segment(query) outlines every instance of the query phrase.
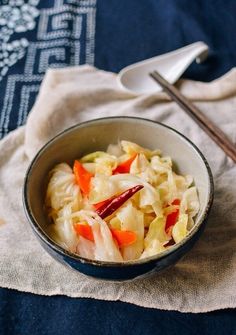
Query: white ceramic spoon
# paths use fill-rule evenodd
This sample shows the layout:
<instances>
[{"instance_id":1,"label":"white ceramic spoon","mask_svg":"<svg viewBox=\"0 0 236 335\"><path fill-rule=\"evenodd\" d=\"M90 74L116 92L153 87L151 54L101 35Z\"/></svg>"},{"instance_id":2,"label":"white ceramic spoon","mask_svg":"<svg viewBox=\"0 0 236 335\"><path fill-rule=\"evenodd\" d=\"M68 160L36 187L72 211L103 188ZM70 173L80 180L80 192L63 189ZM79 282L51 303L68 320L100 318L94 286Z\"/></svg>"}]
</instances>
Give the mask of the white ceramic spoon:
<instances>
[{"instance_id":1,"label":"white ceramic spoon","mask_svg":"<svg viewBox=\"0 0 236 335\"><path fill-rule=\"evenodd\" d=\"M145 94L158 92L163 89L148 75L155 70L159 72L169 83L174 84L181 76L190 64L196 59L197 64L203 61L208 57L208 46L202 41L197 42L171 52L145 60L128 66L121 70L117 77L119 85L124 89L137 94Z\"/></svg>"}]
</instances>

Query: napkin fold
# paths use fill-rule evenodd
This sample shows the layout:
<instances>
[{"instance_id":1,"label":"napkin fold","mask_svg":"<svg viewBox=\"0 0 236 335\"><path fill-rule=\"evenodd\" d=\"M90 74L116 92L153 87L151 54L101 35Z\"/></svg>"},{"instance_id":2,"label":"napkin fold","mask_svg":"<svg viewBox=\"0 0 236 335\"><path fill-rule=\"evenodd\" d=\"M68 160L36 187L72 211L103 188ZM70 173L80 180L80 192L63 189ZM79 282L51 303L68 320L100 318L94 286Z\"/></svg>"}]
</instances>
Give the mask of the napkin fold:
<instances>
[{"instance_id":1,"label":"napkin fold","mask_svg":"<svg viewBox=\"0 0 236 335\"><path fill-rule=\"evenodd\" d=\"M72 297L84 297L108 300L119 300L146 307L187 312L205 312L223 308L236 307L236 174L236 166L182 110L163 93L147 95L134 95L118 88L115 74L101 71L87 65L62 69L49 69L42 83L38 97L25 125L12 132L0 142L0 286L43 295L66 295ZM120 115L125 115L148 118L164 123L177 129L194 142L206 157L212 169L215 183L215 200L205 232L190 252L174 266L159 273L155 273L146 278L122 283L106 282L90 278L66 268L50 257L37 242L25 217L22 204L22 189L24 176L30 161L43 144L62 130L77 123L90 119ZM236 143L236 68L212 83L205 83L183 80L178 83L180 90L189 98Z\"/></svg>"}]
</instances>

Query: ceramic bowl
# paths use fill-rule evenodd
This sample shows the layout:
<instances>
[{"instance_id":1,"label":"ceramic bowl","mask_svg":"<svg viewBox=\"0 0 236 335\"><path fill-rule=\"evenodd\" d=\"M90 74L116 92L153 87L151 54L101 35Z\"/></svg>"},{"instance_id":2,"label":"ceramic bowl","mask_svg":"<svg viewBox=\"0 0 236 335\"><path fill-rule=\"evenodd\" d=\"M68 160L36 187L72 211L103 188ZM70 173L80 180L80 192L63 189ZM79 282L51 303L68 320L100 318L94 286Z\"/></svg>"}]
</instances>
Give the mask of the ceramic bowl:
<instances>
[{"instance_id":1,"label":"ceramic bowl","mask_svg":"<svg viewBox=\"0 0 236 335\"><path fill-rule=\"evenodd\" d=\"M110 280L127 280L141 276L154 270L158 271L172 265L190 250L203 231L213 199L213 181L211 171L206 160L198 148L185 137L175 130L163 124L140 118L122 117L112 117L93 120L79 124L64 131L48 142L37 154L30 165L25 178L23 194L23 203L28 220L40 243L47 252L58 261L78 271L90 276ZM66 162L72 165L74 159L94 151L106 149L110 143L116 143L121 139L135 142L150 149L161 149L163 155L169 155L173 160L179 173L192 175L199 194L200 210L195 220L195 225L188 235L179 243L164 252L149 258L121 263L98 261L83 258L64 249L52 240L46 233L48 222L44 208L45 194L48 181L48 173L57 163Z\"/></svg>"}]
</instances>

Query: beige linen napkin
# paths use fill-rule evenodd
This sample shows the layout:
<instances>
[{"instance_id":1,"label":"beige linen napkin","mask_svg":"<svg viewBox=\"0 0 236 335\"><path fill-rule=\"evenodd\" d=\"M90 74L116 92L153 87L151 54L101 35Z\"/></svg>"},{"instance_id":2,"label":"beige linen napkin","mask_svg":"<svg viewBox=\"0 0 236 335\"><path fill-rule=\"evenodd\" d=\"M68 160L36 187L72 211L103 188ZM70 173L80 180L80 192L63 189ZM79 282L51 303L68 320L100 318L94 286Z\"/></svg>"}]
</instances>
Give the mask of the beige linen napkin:
<instances>
[{"instance_id":1,"label":"beige linen napkin","mask_svg":"<svg viewBox=\"0 0 236 335\"><path fill-rule=\"evenodd\" d=\"M30 114L26 125L11 133L0 142L0 286L38 294L49 295L63 294L72 297L85 297L109 300L119 300L147 307L188 312L204 312L223 308L236 307L236 203L236 166L176 104L170 101L164 93L136 96L118 89L115 74L104 72L88 66L71 68L48 70L44 80L37 100ZM55 261L42 249L33 234L23 212L21 196L24 175L30 160L44 143L63 129L82 121L112 115L126 115L149 118L160 121L175 128L184 134L196 144L207 158L213 171L215 183L215 202L205 232L192 250L175 266L145 279L122 283L103 282L92 279L68 269ZM184 80L179 84L183 93L194 101L207 116L217 123L232 140L236 143L236 70L234 69L218 80L208 83L203 83Z\"/></svg>"}]
</instances>

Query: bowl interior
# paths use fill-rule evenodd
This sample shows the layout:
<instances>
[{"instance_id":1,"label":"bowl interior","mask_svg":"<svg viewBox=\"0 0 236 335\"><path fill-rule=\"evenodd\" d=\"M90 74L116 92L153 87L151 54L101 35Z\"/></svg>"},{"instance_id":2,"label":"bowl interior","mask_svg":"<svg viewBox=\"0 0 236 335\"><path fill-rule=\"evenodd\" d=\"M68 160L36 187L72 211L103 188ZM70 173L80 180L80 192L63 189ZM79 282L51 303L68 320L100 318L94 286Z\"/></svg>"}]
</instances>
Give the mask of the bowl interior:
<instances>
[{"instance_id":1,"label":"bowl interior","mask_svg":"<svg viewBox=\"0 0 236 335\"><path fill-rule=\"evenodd\" d=\"M84 123L70 129L62 133L52 140L40 151L31 164L26 181L26 195L28 207L38 226L45 232L48 222L44 209L45 194L48 181L48 173L57 163L66 162L73 165L73 160L93 151L106 149L110 143L116 144L120 140L127 140L135 142L142 146L152 149L161 149L163 155L167 155L171 157L177 168L177 172L181 174L188 174L192 175L199 194L200 206L200 210L195 220L195 230L205 215L205 211L208 206L212 187L209 176L209 171L203 158L199 152L190 142L175 131L161 124L142 119L120 117L122 118L108 118L95 120Z\"/></svg>"}]
</instances>

